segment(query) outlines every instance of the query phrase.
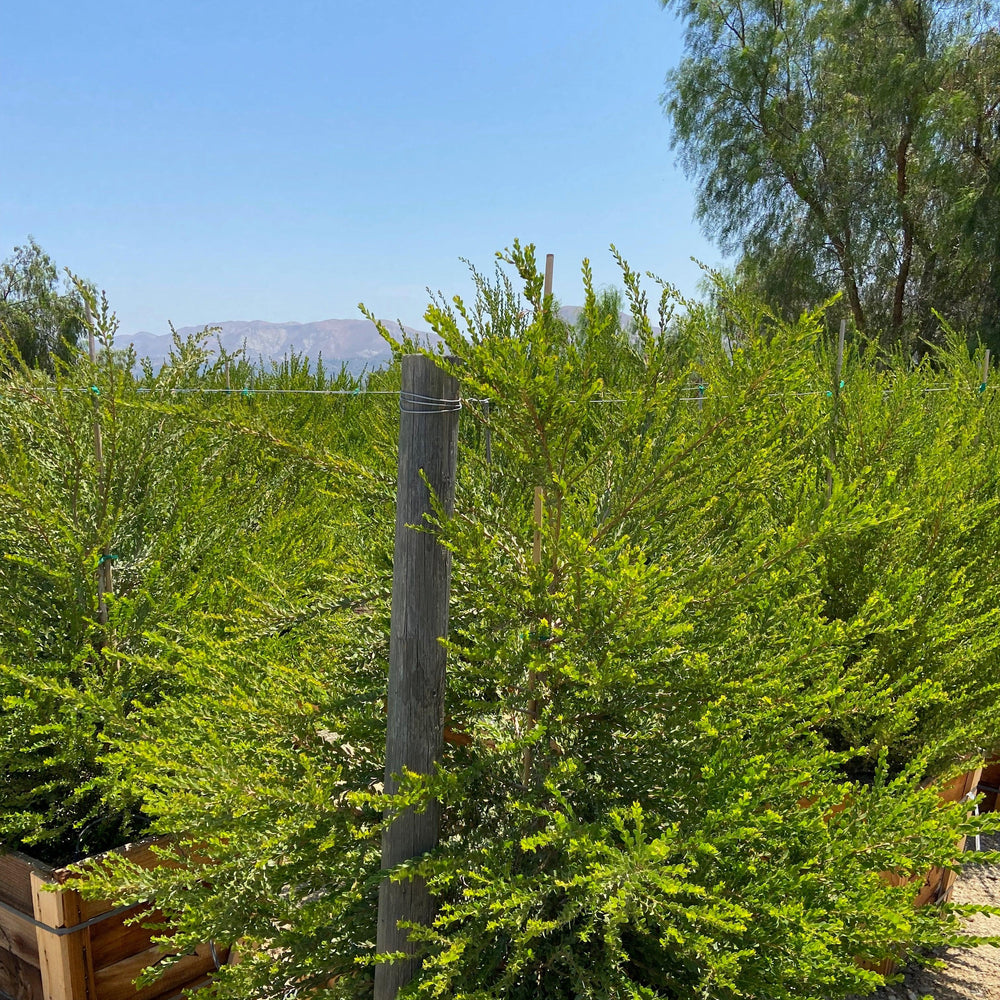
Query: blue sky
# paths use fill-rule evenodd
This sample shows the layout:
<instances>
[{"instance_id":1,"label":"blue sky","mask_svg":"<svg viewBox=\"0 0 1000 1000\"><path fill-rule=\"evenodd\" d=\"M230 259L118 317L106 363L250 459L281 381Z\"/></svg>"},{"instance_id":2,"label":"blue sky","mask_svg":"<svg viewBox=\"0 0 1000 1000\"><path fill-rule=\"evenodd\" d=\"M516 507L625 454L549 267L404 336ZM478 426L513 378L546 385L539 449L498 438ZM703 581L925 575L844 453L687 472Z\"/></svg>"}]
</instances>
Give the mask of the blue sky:
<instances>
[{"instance_id":1,"label":"blue sky","mask_svg":"<svg viewBox=\"0 0 1000 1000\"><path fill-rule=\"evenodd\" d=\"M463 256L485 269L514 236L556 255L555 293L564 304L580 303L579 260L590 256L599 284L617 281L608 246L613 241L636 268L653 270L692 294L701 273L690 256L715 264L721 257L693 222L694 189L676 166L659 100L667 70L681 58L678 24L655 0L485 3L312 0L142 3L38 0L6 7L0 48L2 164L0 168L0 257L31 233L56 260L105 288L125 333L233 319L300 320L356 317L359 300L381 315L421 327L427 285L451 295L469 291Z\"/></svg>"}]
</instances>

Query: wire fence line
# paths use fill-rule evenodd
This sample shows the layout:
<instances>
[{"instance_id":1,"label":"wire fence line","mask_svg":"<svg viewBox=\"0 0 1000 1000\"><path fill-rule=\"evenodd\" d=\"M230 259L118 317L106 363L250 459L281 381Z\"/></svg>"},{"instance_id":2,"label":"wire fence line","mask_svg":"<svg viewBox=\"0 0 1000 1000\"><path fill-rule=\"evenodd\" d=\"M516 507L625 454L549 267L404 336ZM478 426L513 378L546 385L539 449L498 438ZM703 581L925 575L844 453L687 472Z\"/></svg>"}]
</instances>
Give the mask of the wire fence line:
<instances>
[{"instance_id":1,"label":"wire fence line","mask_svg":"<svg viewBox=\"0 0 1000 1000\"><path fill-rule=\"evenodd\" d=\"M129 391L139 394L180 395L214 395L248 397L259 396L318 396L356 398L371 396L396 397L410 405L405 408L405 412L438 412L429 408L431 400L404 399L405 394L398 390L352 389L259 388L158 387L138 386ZM518 401L494 397L460 397L446 400L432 400L437 407L441 404L450 409L460 409L464 406L493 406ZM708 401L730 398L725 395L711 392L708 386L687 386L684 391L700 390L694 395L682 395L675 397L675 401L704 403ZM1000 384L981 383L977 385L924 387L919 390L923 394L968 389L980 394L1000 388ZM759 398L784 398L831 397L835 394L830 390L816 389L803 391L762 393ZM619 396L587 400L592 405L623 405L633 401ZM61 390L57 386L35 387L29 388L15 387L12 392L26 394L37 392L57 393ZM101 390L94 385L87 387L71 387L65 391L102 396ZM885 388L882 395L888 396L893 389ZM840 392L847 388L841 383Z\"/></svg>"}]
</instances>

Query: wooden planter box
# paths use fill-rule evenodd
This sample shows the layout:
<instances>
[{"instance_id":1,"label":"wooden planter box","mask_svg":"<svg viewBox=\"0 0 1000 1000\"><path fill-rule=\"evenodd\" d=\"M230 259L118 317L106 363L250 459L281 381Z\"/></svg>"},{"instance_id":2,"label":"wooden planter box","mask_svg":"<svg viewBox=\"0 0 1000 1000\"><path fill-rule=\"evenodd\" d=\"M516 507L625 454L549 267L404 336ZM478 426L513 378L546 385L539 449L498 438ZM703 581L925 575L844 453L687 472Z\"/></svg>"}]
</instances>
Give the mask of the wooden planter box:
<instances>
[{"instance_id":1,"label":"wooden planter box","mask_svg":"<svg viewBox=\"0 0 1000 1000\"><path fill-rule=\"evenodd\" d=\"M132 983L142 970L171 954L150 942L152 932L139 925L126 925L127 920L143 910L142 905L126 908L112 906L110 902L84 899L75 889L65 887L56 892L43 890L44 885L63 885L71 875L66 869L54 869L22 853L0 854L0 996L6 1000L174 1000L181 997L181 991L206 984L210 975L227 957L225 950L216 953L210 945L200 946L195 954L184 956L153 984L138 990ZM120 853L141 864L158 864L149 841L123 847ZM148 922L154 922L159 914L151 913Z\"/></svg>"},{"instance_id":2,"label":"wooden planter box","mask_svg":"<svg viewBox=\"0 0 1000 1000\"><path fill-rule=\"evenodd\" d=\"M998 807L998 793L1000 793L1000 762L995 755L986 761L980 781L980 788L984 797L980 805L981 812L997 811Z\"/></svg>"},{"instance_id":3,"label":"wooden planter box","mask_svg":"<svg viewBox=\"0 0 1000 1000\"><path fill-rule=\"evenodd\" d=\"M949 901L958 873L934 866L925 876L913 899L913 907ZM940 790L941 802L956 802L975 796L983 773L982 767L958 776ZM890 958L877 963L863 961L859 963L865 968L886 975L892 974L897 968L899 963ZM914 877L907 879L886 871L882 876L889 884L898 886L908 884L916 884L918 878ZM959 843L959 851L965 850L966 839L962 838Z\"/></svg>"}]
</instances>

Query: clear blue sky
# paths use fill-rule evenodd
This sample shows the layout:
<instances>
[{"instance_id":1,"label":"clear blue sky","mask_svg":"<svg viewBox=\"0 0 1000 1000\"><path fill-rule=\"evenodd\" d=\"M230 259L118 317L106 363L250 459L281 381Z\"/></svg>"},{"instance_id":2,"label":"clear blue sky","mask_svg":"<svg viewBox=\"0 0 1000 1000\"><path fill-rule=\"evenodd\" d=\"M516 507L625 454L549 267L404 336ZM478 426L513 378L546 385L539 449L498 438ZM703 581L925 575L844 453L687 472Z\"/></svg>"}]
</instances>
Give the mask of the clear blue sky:
<instances>
[{"instance_id":1,"label":"clear blue sky","mask_svg":"<svg viewBox=\"0 0 1000 1000\"><path fill-rule=\"evenodd\" d=\"M0 258L31 233L55 259L105 288L126 333L234 319L297 320L355 317L361 299L378 314L420 326L428 285L449 295L470 288L461 256L490 269L494 252L518 237L556 255L555 293L564 304L580 303L579 262L590 256L599 284L616 283L608 246L613 241L631 262L694 292L700 273L690 255L715 264L720 258L693 221L693 188L674 165L666 121L659 106L665 73L680 57L679 27L655 0L552 2L297 0L140 3L135 0L39 0L6 5L0 44L0 164Z\"/></svg>"}]
</instances>

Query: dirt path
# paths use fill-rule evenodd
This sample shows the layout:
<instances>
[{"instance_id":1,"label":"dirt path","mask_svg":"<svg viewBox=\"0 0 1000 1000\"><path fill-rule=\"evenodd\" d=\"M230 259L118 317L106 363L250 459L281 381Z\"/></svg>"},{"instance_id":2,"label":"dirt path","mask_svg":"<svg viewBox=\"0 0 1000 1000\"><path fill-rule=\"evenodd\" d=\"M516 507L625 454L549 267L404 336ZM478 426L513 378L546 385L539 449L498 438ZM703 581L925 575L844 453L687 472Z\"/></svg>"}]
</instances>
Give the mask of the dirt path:
<instances>
[{"instance_id":1,"label":"dirt path","mask_svg":"<svg viewBox=\"0 0 1000 1000\"><path fill-rule=\"evenodd\" d=\"M947 963L947 968L939 970L914 967L907 968L904 983L884 987L871 996L877 1000L916 1000L928 996L941 1000L1000 1000L1000 948L981 946L973 949L943 949L938 956ZM1000 865L976 865L965 870L956 883L952 897L954 902L1000 905ZM1000 934L1000 917L977 914L969 919L969 932L979 935ZM982 850L1000 850L1000 836L982 837Z\"/></svg>"}]
</instances>

